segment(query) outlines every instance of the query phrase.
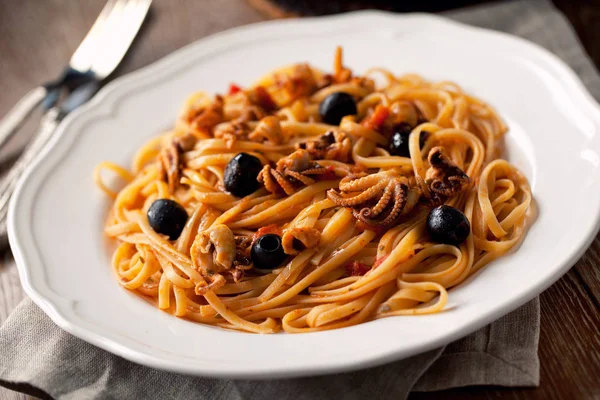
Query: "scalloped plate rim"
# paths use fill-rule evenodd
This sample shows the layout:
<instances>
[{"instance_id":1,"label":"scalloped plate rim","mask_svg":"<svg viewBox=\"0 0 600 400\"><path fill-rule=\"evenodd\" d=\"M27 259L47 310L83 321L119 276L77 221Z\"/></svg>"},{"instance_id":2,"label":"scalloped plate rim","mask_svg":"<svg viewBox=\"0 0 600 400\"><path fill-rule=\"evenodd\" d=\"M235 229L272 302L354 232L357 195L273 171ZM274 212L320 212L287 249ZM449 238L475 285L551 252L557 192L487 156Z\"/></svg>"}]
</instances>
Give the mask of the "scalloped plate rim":
<instances>
[{"instance_id":1,"label":"scalloped plate rim","mask_svg":"<svg viewBox=\"0 0 600 400\"><path fill-rule=\"evenodd\" d=\"M400 15L376 11L359 11L335 16L306 18L301 20L268 21L235 28L206 37L177 50L164 58L137 71L116 79L105 87L88 103L68 116L61 125L51 144L28 169L11 200L8 223L9 238L23 287L32 300L58 325L69 333L97 346L132 361L152 367L189 374L218 377L257 378L289 377L324 374L359 369L405 358L443 345L472 332L511 311L537 295L557 280L581 257L594 238L600 227L600 208L595 209L594 224L589 231L585 240L565 260L560 270L547 278L525 295L513 298L502 307L497 307L486 315L465 325L449 331L410 349L390 349L386 355L376 357L360 356L352 364L340 365L334 361L324 362L310 366L280 368L255 372L246 367L227 371L192 362L186 363L176 358L162 357L144 353L116 340L109 332L99 333L78 317L72 310L73 305L58 296L38 277L31 274L43 264L39 250L33 239L25 239L22 232L25 216L18 214L32 214L20 204L32 205L40 186L42 165L49 164L54 168L60 162L59 158L73 146L78 137L74 131L67 137L68 127L79 121L88 123L96 117L112 113L120 98L137 85L150 77L153 72L164 73L182 63L195 51L203 47L218 46L220 41L233 40L249 32L285 28L291 24L304 27L329 21L340 24L332 30L340 29L342 24L361 18L380 19L384 24L404 19L423 19L449 32L495 36L516 46L528 46L533 53L530 58L546 63L547 70L563 79L563 87L578 105L585 106L584 113L600 126L600 108L576 75L563 61L545 49L523 39L509 34L471 26L437 16L425 14L410 14ZM37 184L27 190L37 173ZM38 268L32 268L35 263Z\"/></svg>"}]
</instances>

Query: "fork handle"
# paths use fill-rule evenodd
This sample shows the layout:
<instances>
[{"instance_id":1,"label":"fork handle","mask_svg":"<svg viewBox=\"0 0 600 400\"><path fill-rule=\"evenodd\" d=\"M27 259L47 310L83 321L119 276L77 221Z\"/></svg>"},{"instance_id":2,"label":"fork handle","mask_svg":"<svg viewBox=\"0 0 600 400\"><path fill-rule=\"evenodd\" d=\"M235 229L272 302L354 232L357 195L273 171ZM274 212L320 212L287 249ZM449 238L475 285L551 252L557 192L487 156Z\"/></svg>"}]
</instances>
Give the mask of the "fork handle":
<instances>
[{"instance_id":1,"label":"fork handle","mask_svg":"<svg viewBox=\"0 0 600 400\"><path fill-rule=\"evenodd\" d=\"M27 93L8 113L0 122L0 147L2 147L17 131L31 113L42 101L48 93L48 90L43 86L38 86Z\"/></svg>"},{"instance_id":2,"label":"fork handle","mask_svg":"<svg viewBox=\"0 0 600 400\"><path fill-rule=\"evenodd\" d=\"M0 249L6 241L6 219L8 211L9 202L16 187L17 182L21 177L26 169L40 152L41 152L55 131L62 117L60 110L56 107L49 110L42 119L40 128L37 133L2 181L0 184Z\"/></svg>"}]
</instances>

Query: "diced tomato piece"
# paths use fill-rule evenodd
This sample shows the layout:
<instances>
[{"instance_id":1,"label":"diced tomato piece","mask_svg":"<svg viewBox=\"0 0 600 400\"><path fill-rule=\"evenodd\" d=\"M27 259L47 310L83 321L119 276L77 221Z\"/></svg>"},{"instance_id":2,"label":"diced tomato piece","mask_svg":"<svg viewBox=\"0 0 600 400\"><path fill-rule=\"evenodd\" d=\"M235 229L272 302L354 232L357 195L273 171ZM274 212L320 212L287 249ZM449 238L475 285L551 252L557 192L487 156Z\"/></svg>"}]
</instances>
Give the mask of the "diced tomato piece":
<instances>
[{"instance_id":1,"label":"diced tomato piece","mask_svg":"<svg viewBox=\"0 0 600 400\"><path fill-rule=\"evenodd\" d=\"M273 110L277 108L277 104L274 101L271 96L265 88L261 86L259 86L254 89L256 96L258 104L268 112Z\"/></svg>"},{"instance_id":2,"label":"diced tomato piece","mask_svg":"<svg viewBox=\"0 0 600 400\"><path fill-rule=\"evenodd\" d=\"M362 276L366 274L371 268L369 265L355 261L351 261L353 262L348 262L345 266L346 271L349 276Z\"/></svg>"},{"instance_id":3,"label":"diced tomato piece","mask_svg":"<svg viewBox=\"0 0 600 400\"><path fill-rule=\"evenodd\" d=\"M228 95L232 95L242 90L242 88L236 84L235 83L231 83L229 87Z\"/></svg>"},{"instance_id":4,"label":"diced tomato piece","mask_svg":"<svg viewBox=\"0 0 600 400\"><path fill-rule=\"evenodd\" d=\"M338 178L335 172L335 168L332 166L327 166L326 169L327 171L323 174L320 175L321 179L324 180L333 180Z\"/></svg>"},{"instance_id":5,"label":"diced tomato piece","mask_svg":"<svg viewBox=\"0 0 600 400\"><path fill-rule=\"evenodd\" d=\"M377 106L372 114L363 120L362 124L367 127L371 129L379 131L382 127L385 121L389 115L389 111L388 107L381 105L377 105Z\"/></svg>"},{"instance_id":6,"label":"diced tomato piece","mask_svg":"<svg viewBox=\"0 0 600 400\"><path fill-rule=\"evenodd\" d=\"M271 224L264 227L262 227L254 234L253 238L253 242L255 241L262 236L263 236L270 233L279 235L280 236L282 235L282 231L281 227L275 224Z\"/></svg>"}]
</instances>

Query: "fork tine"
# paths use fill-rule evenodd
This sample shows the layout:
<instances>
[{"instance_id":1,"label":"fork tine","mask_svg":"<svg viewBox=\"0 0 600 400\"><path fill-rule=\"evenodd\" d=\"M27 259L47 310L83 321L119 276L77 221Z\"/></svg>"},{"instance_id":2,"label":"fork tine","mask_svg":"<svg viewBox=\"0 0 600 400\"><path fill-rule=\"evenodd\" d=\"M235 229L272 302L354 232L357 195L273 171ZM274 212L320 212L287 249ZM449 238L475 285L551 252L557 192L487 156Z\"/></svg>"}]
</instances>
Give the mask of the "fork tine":
<instances>
[{"instance_id":1,"label":"fork tine","mask_svg":"<svg viewBox=\"0 0 600 400\"><path fill-rule=\"evenodd\" d=\"M113 13L116 0L109 0L105 5L99 15L81 43L71 57L70 64L71 67L80 71L87 71L91 65L92 57L90 57L97 42L104 29L106 21L108 20Z\"/></svg>"},{"instance_id":2,"label":"fork tine","mask_svg":"<svg viewBox=\"0 0 600 400\"><path fill-rule=\"evenodd\" d=\"M118 16L107 20L101 42L98 45L91 68L98 78L102 79L110 74L119 63L127 51L141 26L146 16L152 0L119 0L115 6L120 8L120 12Z\"/></svg>"}]
</instances>

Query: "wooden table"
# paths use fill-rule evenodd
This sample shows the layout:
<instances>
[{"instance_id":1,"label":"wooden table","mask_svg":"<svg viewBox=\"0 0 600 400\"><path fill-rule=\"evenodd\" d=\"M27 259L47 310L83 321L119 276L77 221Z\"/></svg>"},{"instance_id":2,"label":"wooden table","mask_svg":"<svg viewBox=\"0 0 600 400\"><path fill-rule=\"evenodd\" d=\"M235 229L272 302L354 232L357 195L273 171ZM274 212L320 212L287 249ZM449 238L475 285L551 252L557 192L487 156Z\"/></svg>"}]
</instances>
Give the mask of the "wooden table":
<instances>
[{"instance_id":1,"label":"wooden table","mask_svg":"<svg viewBox=\"0 0 600 400\"><path fill-rule=\"evenodd\" d=\"M559 281L541 295L541 332L539 350L541 366L541 386L536 389L473 388L452 390L433 394L414 394L411 399L489 399L501 397L511 399L600 399L600 241L597 237L595 242L582 259ZM4 0L0 4L0 116L4 115L13 104L30 88L58 74L82 39L103 6L106 0L88 0L84 2L61 0ZM209 34L236 26L268 19L264 13L259 12L243 0L155 0L148 20L131 50L114 75L119 76L151 63L180 47ZM594 28L594 21L600 12L589 0L583 7L574 7L572 1L556 0L569 15L598 65L600 54L597 42L600 38L600 31ZM0 324L24 296L12 257L9 253L0 256ZM23 395L0 389L0 398L23 399ZM29 124L30 128L36 125L34 121Z\"/></svg>"}]
</instances>

